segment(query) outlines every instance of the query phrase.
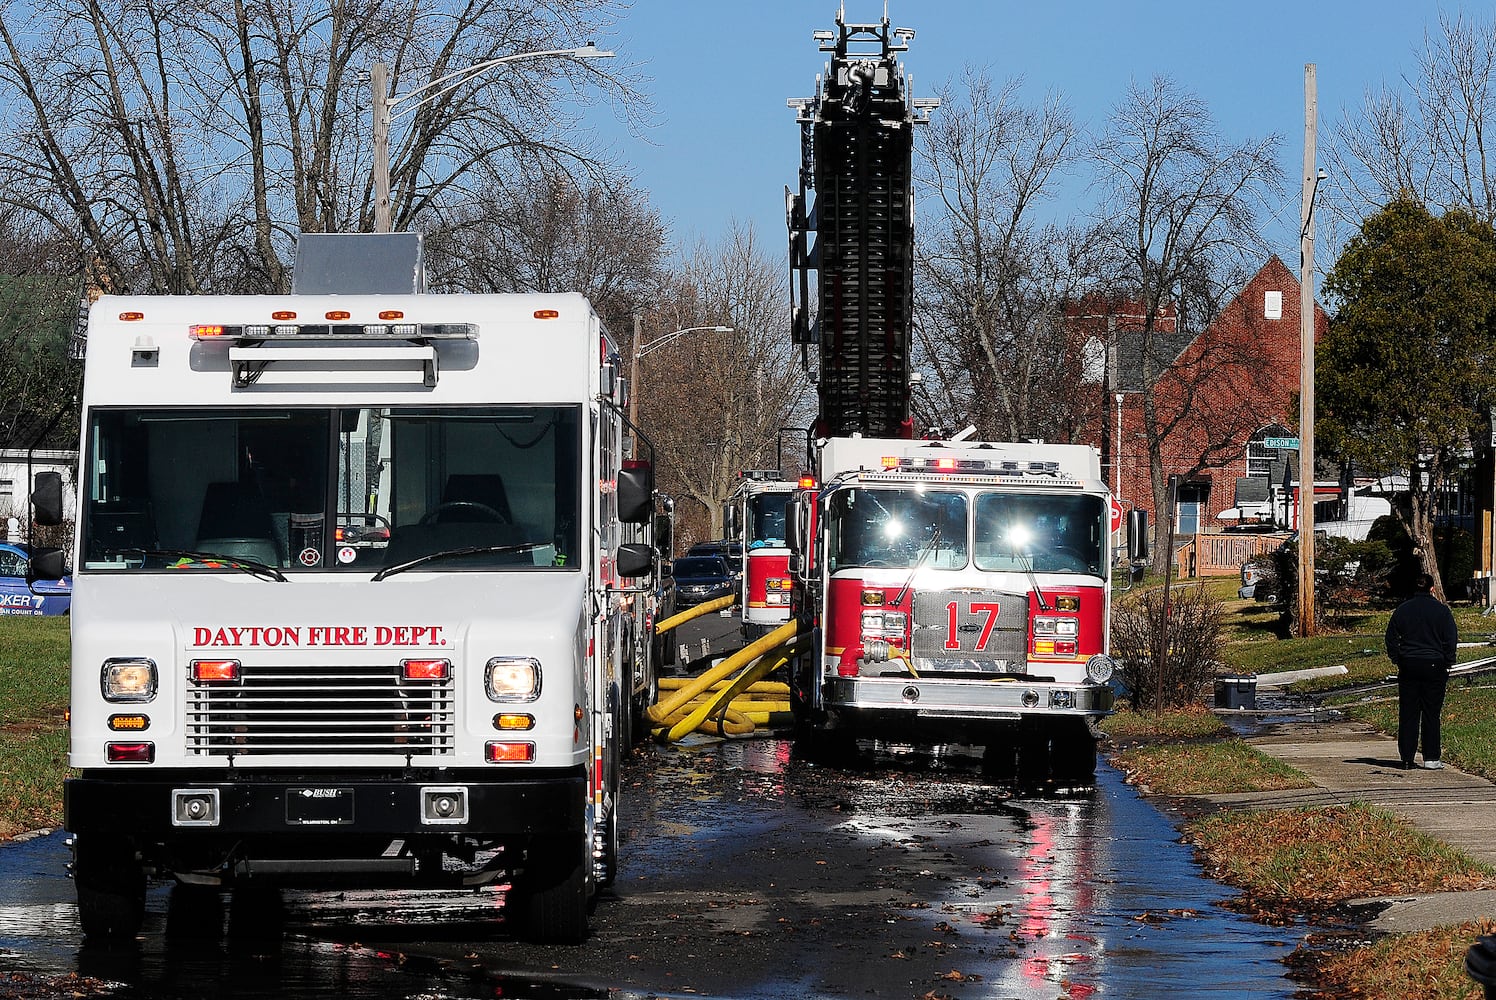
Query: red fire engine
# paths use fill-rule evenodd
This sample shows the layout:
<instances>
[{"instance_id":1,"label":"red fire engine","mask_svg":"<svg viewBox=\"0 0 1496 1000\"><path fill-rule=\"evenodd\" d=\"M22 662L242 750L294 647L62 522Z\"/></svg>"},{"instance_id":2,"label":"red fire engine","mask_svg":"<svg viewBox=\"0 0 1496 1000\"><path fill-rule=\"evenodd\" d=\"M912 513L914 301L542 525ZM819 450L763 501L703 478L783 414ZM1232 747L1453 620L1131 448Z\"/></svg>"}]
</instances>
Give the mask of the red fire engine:
<instances>
[{"instance_id":1,"label":"red fire engine","mask_svg":"<svg viewBox=\"0 0 1496 1000\"><path fill-rule=\"evenodd\" d=\"M817 382L819 402L812 459L817 485L797 492L786 516L795 612L811 641L791 667L791 703L806 733L978 745L993 771L1080 784L1092 779L1096 757L1094 723L1112 709L1112 661L1108 655L1113 505L1091 447L963 440L914 441L910 412L913 245L912 134L939 102L912 98L898 57L915 33L879 24L846 24L838 17L836 32L816 33L830 58L814 97L790 101L802 130L799 193L786 191L792 283L792 334Z\"/></svg>"}]
</instances>

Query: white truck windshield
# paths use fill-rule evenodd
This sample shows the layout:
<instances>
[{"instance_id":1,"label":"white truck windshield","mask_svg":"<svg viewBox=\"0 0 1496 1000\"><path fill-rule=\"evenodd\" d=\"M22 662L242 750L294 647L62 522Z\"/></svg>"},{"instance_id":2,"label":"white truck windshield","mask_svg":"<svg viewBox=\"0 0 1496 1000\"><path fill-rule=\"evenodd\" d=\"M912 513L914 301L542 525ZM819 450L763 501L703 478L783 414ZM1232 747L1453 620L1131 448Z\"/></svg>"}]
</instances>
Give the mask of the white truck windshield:
<instances>
[{"instance_id":1,"label":"white truck windshield","mask_svg":"<svg viewBox=\"0 0 1496 1000\"><path fill-rule=\"evenodd\" d=\"M418 559L421 571L441 572L495 568L559 568L577 565L579 551L580 409L574 406L432 407L145 410L97 410L90 414L81 571L238 570L260 566L291 572L354 572L370 574Z\"/></svg>"},{"instance_id":2,"label":"white truck windshield","mask_svg":"<svg viewBox=\"0 0 1496 1000\"><path fill-rule=\"evenodd\" d=\"M932 550L923 556L922 565L948 569L964 567L967 563L968 509L966 495L955 492L922 491L913 489L855 488L837 491L830 500L829 567L833 571L854 567L881 568L913 568L927 547Z\"/></svg>"},{"instance_id":3,"label":"white truck windshield","mask_svg":"<svg viewBox=\"0 0 1496 1000\"><path fill-rule=\"evenodd\" d=\"M981 493L975 503L974 561L978 570L1101 575L1105 564L1107 512L1103 498L1092 495Z\"/></svg>"}]
</instances>

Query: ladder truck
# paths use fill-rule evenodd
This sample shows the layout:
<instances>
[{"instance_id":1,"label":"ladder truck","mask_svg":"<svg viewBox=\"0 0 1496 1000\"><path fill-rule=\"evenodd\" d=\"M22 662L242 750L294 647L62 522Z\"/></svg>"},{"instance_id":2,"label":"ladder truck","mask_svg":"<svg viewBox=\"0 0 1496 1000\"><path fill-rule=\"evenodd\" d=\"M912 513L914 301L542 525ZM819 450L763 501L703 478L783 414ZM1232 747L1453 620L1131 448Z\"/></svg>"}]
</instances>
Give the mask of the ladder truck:
<instances>
[{"instance_id":1,"label":"ladder truck","mask_svg":"<svg viewBox=\"0 0 1496 1000\"><path fill-rule=\"evenodd\" d=\"M803 139L798 193L786 190L791 272L792 335L818 384L819 407L811 452L814 481L795 492L786 513L793 610L811 642L791 666L791 704L806 735L842 743L857 737L980 746L993 774L1081 786L1094 780L1097 722L1113 708L1109 644L1111 545L1119 510L1101 477L1098 453L1089 446L950 440L915 441L910 413L913 252L912 134L939 102L911 97L909 77L897 61L915 32L881 23L850 24L839 13L835 29L814 35L831 57L812 97L792 100Z\"/></svg>"}]
</instances>

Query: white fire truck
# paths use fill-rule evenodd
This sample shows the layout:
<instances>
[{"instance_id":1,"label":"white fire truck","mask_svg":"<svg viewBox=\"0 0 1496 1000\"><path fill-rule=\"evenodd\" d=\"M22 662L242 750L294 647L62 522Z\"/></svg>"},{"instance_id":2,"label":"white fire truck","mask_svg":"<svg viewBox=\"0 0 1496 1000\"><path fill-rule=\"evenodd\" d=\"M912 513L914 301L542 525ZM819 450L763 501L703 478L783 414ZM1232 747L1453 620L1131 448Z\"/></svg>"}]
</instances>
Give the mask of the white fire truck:
<instances>
[{"instance_id":1,"label":"white fire truck","mask_svg":"<svg viewBox=\"0 0 1496 1000\"><path fill-rule=\"evenodd\" d=\"M651 572L652 474L623 461L624 389L617 348L581 295L425 295L325 293L297 267L297 293L272 297L102 297L89 312L72 624L71 754L65 804L82 925L88 936L134 935L140 924L147 876L195 886L508 886L504 919L538 941L574 941L586 936L593 892L612 879L617 858L618 765L652 676L650 636L635 634L652 611L654 588L629 582ZM322 247L357 272L379 256L375 235Z\"/></svg>"},{"instance_id":2,"label":"white fire truck","mask_svg":"<svg viewBox=\"0 0 1496 1000\"><path fill-rule=\"evenodd\" d=\"M745 634L750 638L761 636L787 623L791 617L791 581L788 566L790 552L785 533L785 510L796 487L796 482L781 480L778 470L748 470L743 473L728 503L728 537L741 544L742 554L738 569L743 593L740 608Z\"/></svg>"},{"instance_id":3,"label":"white fire truck","mask_svg":"<svg viewBox=\"0 0 1496 1000\"><path fill-rule=\"evenodd\" d=\"M797 495L787 517L802 618L813 635L812 649L792 667L792 704L803 721L823 732L934 744L960 743L982 746L991 771L1037 781L1086 784L1094 774L1097 751L1093 724L1113 709L1108 646L1112 554L1111 507L1095 450L1088 446L839 438L821 444L818 461L820 485Z\"/></svg>"}]
</instances>

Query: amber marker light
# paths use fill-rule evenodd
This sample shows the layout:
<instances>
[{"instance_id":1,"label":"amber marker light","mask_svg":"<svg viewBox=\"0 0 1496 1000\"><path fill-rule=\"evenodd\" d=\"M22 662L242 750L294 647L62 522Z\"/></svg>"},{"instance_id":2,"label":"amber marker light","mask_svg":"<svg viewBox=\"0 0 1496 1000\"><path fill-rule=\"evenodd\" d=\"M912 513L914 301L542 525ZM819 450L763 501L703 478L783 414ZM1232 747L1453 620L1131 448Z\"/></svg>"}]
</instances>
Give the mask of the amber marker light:
<instances>
[{"instance_id":1,"label":"amber marker light","mask_svg":"<svg viewBox=\"0 0 1496 1000\"><path fill-rule=\"evenodd\" d=\"M190 327L190 336L196 339L210 338L222 336L224 332L224 327L220 324L198 324Z\"/></svg>"},{"instance_id":2,"label":"amber marker light","mask_svg":"<svg viewBox=\"0 0 1496 1000\"><path fill-rule=\"evenodd\" d=\"M119 321L129 322L140 321L144 319L144 312L128 311L119 314Z\"/></svg>"},{"instance_id":3,"label":"amber marker light","mask_svg":"<svg viewBox=\"0 0 1496 1000\"><path fill-rule=\"evenodd\" d=\"M273 320L282 322L296 319L298 314L294 311L282 310L272 312L271 317Z\"/></svg>"},{"instance_id":4,"label":"amber marker light","mask_svg":"<svg viewBox=\"0 0 1496 1000\"><path fill-rule=\"evenodd\" d=\"M333 310L325 313L325 318L329 321L337 321L348 320L351 316L350 312L343 310Z\"/></svg>"},{"instance_id":5,"label":"amber marker light","mask_svg":"<svg viewBox=\"0 0 1496 1000\"><path fill-rule=\"evenodd\" d=\"M387 321L403 319L405 315L402 310L383 310L378 313L378 319Z\"/></svg>"},{"instance_id":6,"label":"amber marker light","mask_svg":"<svg viewBox=\"0 0 1496 1000\"><path fill-rule=\"evenodd\" d=\"M144 715L111 715L108 720L108 726L111 731L143 731L149 728L149 718Z\"/></svg>"},{"instance_id":7,"label":"amber marker light","mask_svg":"<svg viewBox=\"0 0 1496 1000\"><path fill-rule=\"evenodd\" d=\"M501 713L494 716L493 725L495 729L503 731L526 731L534 728L535 720L532 715L521 713Z\"/></svg>"},{"instance_id":8,"label":"amber marker light","mask_svg":"<svg viewBox=\"0 0 1496 1000\"><path fill-rule=\"evenodd\" d=\"M559 317L559 311L552 309L541 309L534 311L533 315L535 319L545 320L546 319L554 319Z\"/></svg>"}]
</instances>

